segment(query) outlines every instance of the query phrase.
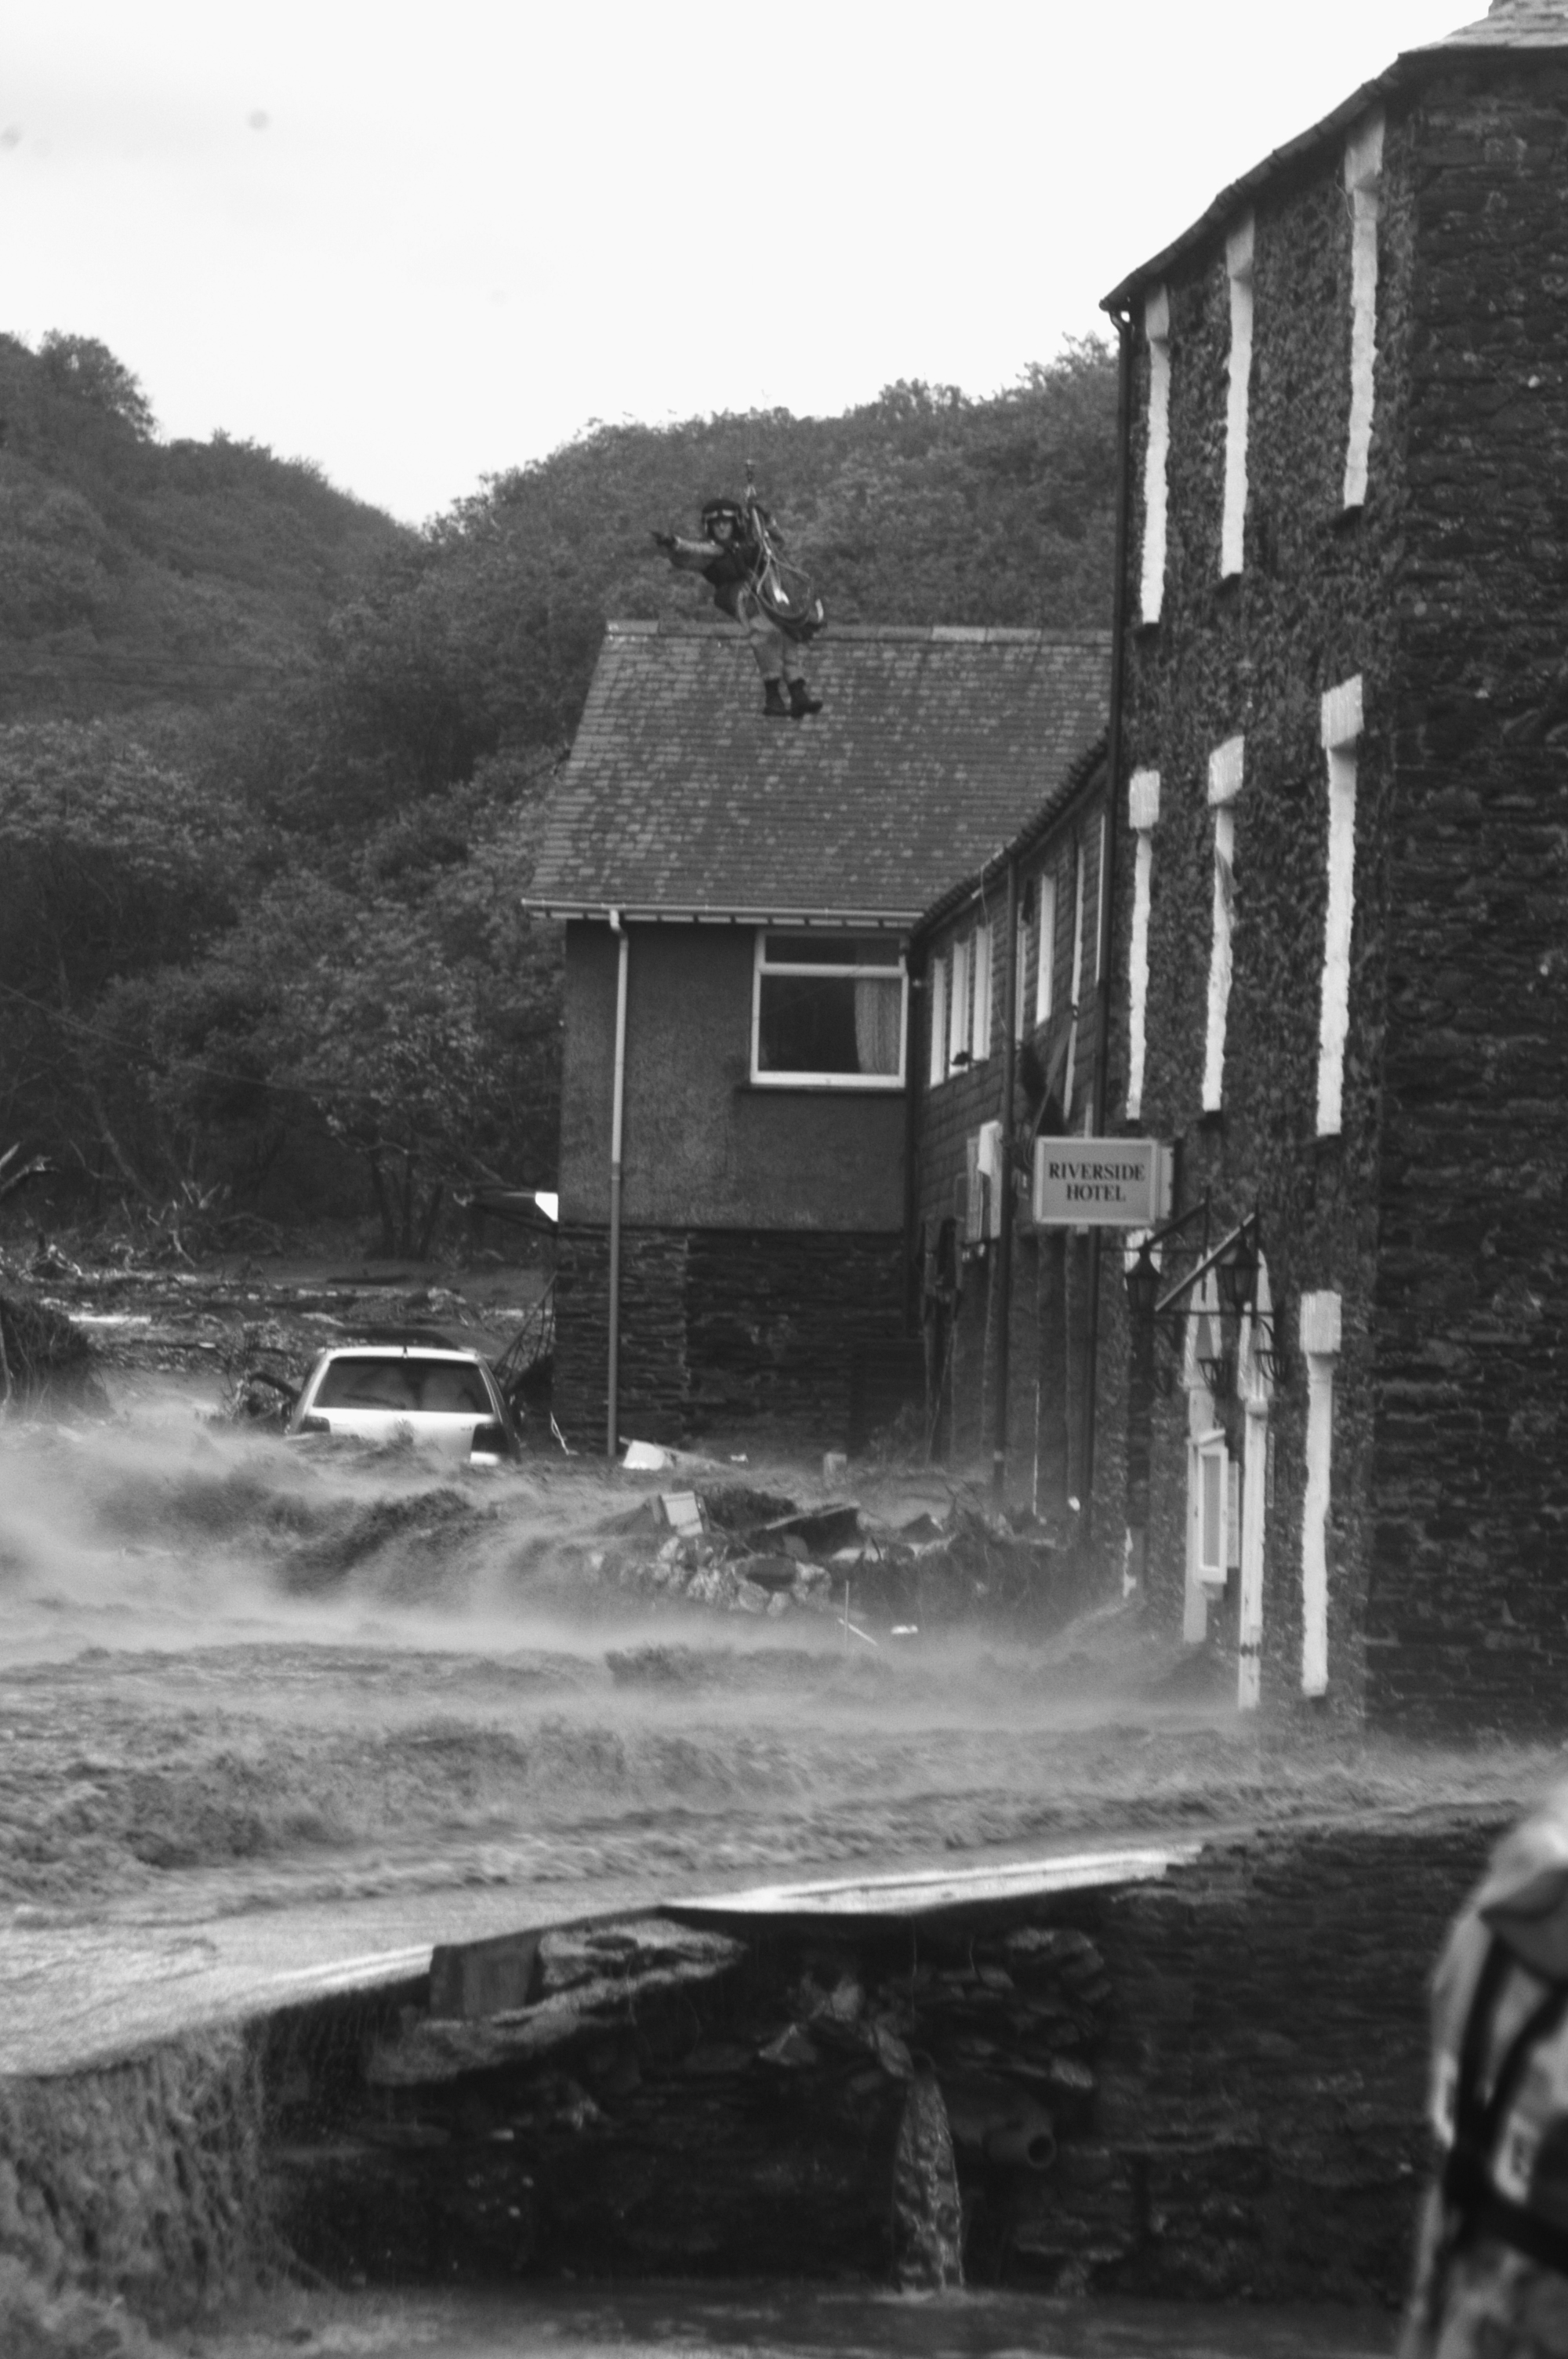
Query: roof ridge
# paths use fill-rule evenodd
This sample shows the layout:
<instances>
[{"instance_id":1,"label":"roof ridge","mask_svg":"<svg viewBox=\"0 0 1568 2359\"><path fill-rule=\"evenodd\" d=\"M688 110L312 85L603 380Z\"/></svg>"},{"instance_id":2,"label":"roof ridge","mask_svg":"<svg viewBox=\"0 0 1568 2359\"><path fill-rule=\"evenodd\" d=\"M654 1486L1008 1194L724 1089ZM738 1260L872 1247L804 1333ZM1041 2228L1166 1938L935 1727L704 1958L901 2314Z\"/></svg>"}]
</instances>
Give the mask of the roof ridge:
<instances>
[{"instance_id":1,"label":"roof ridge","mask_svg":"<svg viewBox=\"0 0 1568 2359\"><path fill-rule=\"evenodd\" d=\"M1127 275L1102 299L1100 308L1113 315L1125 311L1141 292L1161 279L1176 261L1213 242L1217 249L1227 228L1262 189L1345 132L1369 109L1395 94L1417 74L1438 71L1466 52L1482 52L1496 58L1524 49L1568 49L1568 0L1493 0L1488 15L1435 41L1401 51L1383 72L1357 86L1336 107L1227 184L1199 216L1161 250Z\"/></svg>"},{"instance_id":2,"label":"roof ridge","mask_svg":"<svg viewBox=\"0 0 1568 2359\"><path fill-rule=\"evenodd\" d=\"M971 625L943 624L914 625L886 623L829 624L824 638L866 642L997 645L1108 645L1111 636L1108 627ZM607 637L660 636L740 639L745 636L741 625L711 617L665 617L658 618L609 617L604 625Z\"/></svg>"}]
</instances>

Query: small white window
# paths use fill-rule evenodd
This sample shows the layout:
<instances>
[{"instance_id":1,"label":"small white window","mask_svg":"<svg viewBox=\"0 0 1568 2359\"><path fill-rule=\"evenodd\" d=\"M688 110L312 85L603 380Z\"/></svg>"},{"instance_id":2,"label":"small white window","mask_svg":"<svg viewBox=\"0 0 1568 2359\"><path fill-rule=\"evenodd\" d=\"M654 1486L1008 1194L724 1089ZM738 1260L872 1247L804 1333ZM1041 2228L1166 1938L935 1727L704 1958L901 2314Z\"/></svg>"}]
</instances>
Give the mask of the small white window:
<instances>
[{"instance_id":1,"label":"small white window","mask_svg":"<svg viewBox=\"0 0 1568 2359\"><path fill-rule=\"evenodd\" d=\"M1145 1069L1149 976L1149 936L1152 894L1152 831L1158 821L1160 782L1159 771L1141 768L1133 773L1129 790L1129 819L1136 840L1132 926L1129 955L1129 1073L1126 1112L1129 1122L1140 1119Z\"/></svg>"},{"instance_id":2,"label":"small white window","mask_svg":"<svg viewBox=\"0 0 1568 2359\"><path fill-rule=\"evenodd\" d=\"M946 1076L946 1058L947 990L949 962L946 953L930 958L927 973L928 996L928 1084L935 1088Z\"/></svg>"},{"instance_id":3,"label":"small white window","mask_svg":"<svg viewBox=\"0 0 1568 2359\"><path fill-rule=\"evenodd\" d=\"M1377 299L1384 121L1381 108L1368 116L1347 141L1345 156L1345 182L1352 214L1352 290L1351 396L1342 504L1347 508L1362 506L1367 495L1373 419Z\"/></svg>"},{"instance_id":4,"label":"small white window","mask_svg":"<svg viewBox=\"0 0 1568 2359\"><path fill-rule=\"evenodd\" d=\"M1063 1096L1063 1104L1070 1118L1076 1082L1078 1021L1082 993L1087 882L1086 842L1081 832L1076 842L1074 930L1071 972L1068 1042Z\"/></svg>"},{"instance_id":5,"label":"small white window","mask_svg":"<svg viewBox=\"0 0 1568 2359\"><path fill-rule=\"evenodd\" d=\"M989 925L981 925L972 938L974 968L970 1038L971 1061L978 1064L989 1057L992 1008L991 991L991 933Z\"/></svg>"},{"instance_id":6,"label":"small white window","mask_svg":"<svg viewBox=\"0 0 1568 2359\"><path fill-rule=\"evenodd\" d=\"M1022 1042L1029 1036L1031 1003L1029 989L1028 956L1030 938L1030 919L1027 904L1021 899L1014 948L1014 966L1011 984L1017 1040Z\"/></svg>"},{"instance_id":7,"label":"small white window","mask_svg":"<svg viewBox=\"0 0 1568 2359\"><path fill-rule=\"evenodd\" d=\"M1053 1014L1055 954L1056 883L1054 874L1043 874L1038 881L1038 939L1034 1022L1036 1028L1045 1024Z\"/></svg>"},{"instance_id":8,"label":"small white window","mask_svg":"<svg viewBox=\"0 0 1568 2359\"><path fill-rule=\"evenodd\" d=\"M907 989L904 962L897 937L812 930L759 930L754 972L752 1079L762 1085L896 1089L903 1084Z\"/></svg>"},{"instance_id":9,"label":"small white window","mask_svg":"<svg viewBox=\"0 0 1568 2359\"><path fill-rule=\"evenodd\" d=\"M1249 380L1252 357L1254 223L1249 213L1227 243L1227 265L1230 307L1230 336L1220 573L1223 579L1239 574L1243 570L1245 514L1248 491L1248 449Z\"/></svg>"},{"instance_id":10,"label":"small white window","mask_svg":"<svg viewBox=\"0 0 1568 2359\"><path fill-rule=\"evenodd\" d=\"M1206 1587L1224 1588L1230 1558L1228 1540L1230 1493L1229 1461L1223 1430L1216 1430L1202 1437L1195 1447L1197 1484L1195 1573Z\"/></svg>"},{"instance_id":11,"label":"small white window","mask_svg":"<svg viewBox=\"0 0 1568 2359\"><path fill-rule=\"evenodd\" d=\"M1241 788L1244 772L1244 738L1238 735L1224 743L1210 757L1207 798L1214 813L1214 864L1212 931L1202 1109L1207 1114L1221 1108L1227 1013L1232 977L1232 944L1235 906L1235 856L1234 802Z\"/></svg>"},{"instance_id":12,"label":"small white window","mask_svg":"<svg viewBox=\"0 0 1568 2359\"><path fill-rule=\"evenodd\" d=\"M971 936L954 945L950 956L947 1061L949 1071L968 1065L970 1057L969 1038L972 984L973 940Z\"/></svg>"},{"instance_id":13,"label":"small white window","mask_svg":"<svg viewBox=\"0 0 1568 2359\"><path fill-rule=\"evenodd\" d=\"M1169 298L1163 286L1146 299L1144 323L1150 366L1144 469L1144 529L1141 574L1141 617L1145 625L1158 622L1161 614L1167 550L1167 494L1171 375Z\"/></svg>"},{"instance_id":14,"label":"small white window","mask_svg":"<svg viewBox=\"0 0 1568 2359\"><path fill-rule=\"evenodd\" d=\"M1336 1136L1342 1130L1345 1057L1348 1032L1350 962L1354 919L1354 884L1358 741L1362 726L1362 681L1358 675L1325 694L1322 701L1321 731L1328 772L1327 892L1321 996L1316 1126L1319 1136Z\"/></svg>"}]
</instances>

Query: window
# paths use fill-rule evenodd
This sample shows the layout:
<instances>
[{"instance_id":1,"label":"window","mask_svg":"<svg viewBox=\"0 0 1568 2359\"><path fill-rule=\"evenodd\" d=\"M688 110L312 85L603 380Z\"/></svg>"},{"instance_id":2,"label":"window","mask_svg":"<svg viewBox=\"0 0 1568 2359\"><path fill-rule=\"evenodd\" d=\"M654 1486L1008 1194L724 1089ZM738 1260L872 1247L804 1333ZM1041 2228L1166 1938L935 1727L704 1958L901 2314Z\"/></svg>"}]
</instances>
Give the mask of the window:
<instances>
[{"instance_id":1,"label":"window","mask_svg":"<svg viewBox=\"0 0 1568 2359\"><path fill-rule=\"evenodd\" d=\"M1214 862L1211 955L1207 1001L1207 1025L1201 1105L1206 1113L1217 1112L1221 1106L1227 1012L1232 976L1232 942L1235 906L1235 828L1233 804L1241 788L1244 772L1244 739L1238 734L1215 750L1209 763L1208 802L1214 812Z\"/></svg>"},{"instance_id":2,"label":"window","mask_svg":"<svg viewBox=\"0 0 1568 2359\"><path fill-rule=\"evenodd\" d=\"M969 1063L969 1040L973 948L972 938L955 944L950 952L950 971L947 1065L949 1071Z\"/></svg>"},{"instance_id":3,"label":"window","mask_svg":"<svg viewBox=\"0 0 1568 2359\"><path fill-rule=\"evenodd\" d=\"M1351 395L1343 495L1346 508L1360 506L1366 499L1373 419L1377 293L1384 118L1380 108L1368 116L1346 145L1344 178L1352 214L1352 297Z\"/></svg>"},{"instance_id":4,"label":"window","mask_svg":"<svg viewBox=\"0 0 1568 2359\"><path fill-rule=\"evenodd\" d=\"M1141 1116L1145 1067L1149 973L1149 934L1152 890L1152 832L1158 821L1160 777L1157 770L1141 768L1133 773L1129 788L1129 818L1136 841L1132 927L1129 956L1129 1076L1126 1112L1129 1122Z\"/></svg>"},{"instance_id":5,"label":"window","mask_svg":"<svg viewBox=\"0 0 1568 2359\"><path fill-rule=\"evenodd\" d=\"M932 956L928 963L928 1085L935 1088L946 1077L947 990L949 961L946 955Z\"/></svg>"},{"instance_id":6,"label":"window","mask_svg":"<svg viewBox=\"0 0 1568 2359\"><path fill-rule=\"evenodd\" d=\"M983 1062L990 1053L991 1015L991 933L988 924L978 928L972 939L973 975L970 1039L971 1062Z\"/></svg>"},{"instance_id":7,"label":"window","mask_svg":"<svg viewBox=\"0 0 1568 2359\"><path fill-rule=\"evenodd\" d=\"M895 937L814 931L760 931L757 937L753 1014L752 1081L761 1084L897 1088L903 1082L906 984L903 950Z\"/></svg>"},{"instance_id":8,"label":"window","mask_svg":"<svg viewBox=\"0 0 1568 2359\"><path fill-rule=\"evenodd\" d=\"M1240 574L1243 568L1244 524L1248 490L1248 444L1249 385L1253 336L1253 217L1249 213L1226 244L1230 308L1230 337L1220 573L1223 579Z\"/></svg>"},{"instance_id":9,"label":"window","mask_svg":"<svg viewBox=\"0 0 1568 2359\"><path fill-rule=\"evenodd\" d=\"M1042 875L1038 884L1039 924L1034 1022L1037 1028L1048 1021L1053 1012L1055 951L1056 880L1054 875Z\"/></svg>"},{"instance_id":10,"label":"window","mask_svg":"<svg viewBox=\"0 0 1568 2359\"><path fill-rule=\"evenodd\" d=\"M1354 917L1354 879L1358 741L1362 726L1362 679L1358 675L1323 696L1320 727L1328 771L1327 890L1321 996L1316 1126L1319 1136L1336 1136L1342 1128L1344 1073L1349 1012L1350 958Z\"/></svg>"},{"instance_id":11,"label":"window","mask_svg":"<svg viewBox=\"0 0 1568 2359\"><path fill-rule=\"evenodd\" d=\"M1146 625L1158 622L1161 614L1167 548L1167 506L1171 372L1170 351L1170 309L1167 290L1162 287L1146 299L1144 322L1150 368L1144 466L1144 521L1141 599L1141 619Z\"/></svg>"}]
</instances>

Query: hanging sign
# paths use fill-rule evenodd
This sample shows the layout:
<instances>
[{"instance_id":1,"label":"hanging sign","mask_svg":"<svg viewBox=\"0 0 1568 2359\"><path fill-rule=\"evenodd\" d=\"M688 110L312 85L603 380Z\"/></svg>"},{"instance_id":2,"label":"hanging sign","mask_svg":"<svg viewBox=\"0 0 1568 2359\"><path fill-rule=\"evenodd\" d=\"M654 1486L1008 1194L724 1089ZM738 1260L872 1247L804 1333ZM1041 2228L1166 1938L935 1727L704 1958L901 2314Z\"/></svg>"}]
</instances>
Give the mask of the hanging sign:
<instances>
[{"instance_id":1,"label":"hanging sign","mask_svg":"<svg viewBox=\"0 0 1568 2359\"><path fill-rule=\"evenodd\" d=\"M1036 1140L1033 1203L1033 1223L1039 1227L1142 1227L1155 1225L1169 1209L1169 1158L1162 1141L1121 1138L1041 1138Z\"/></svg>"}]
</instances>

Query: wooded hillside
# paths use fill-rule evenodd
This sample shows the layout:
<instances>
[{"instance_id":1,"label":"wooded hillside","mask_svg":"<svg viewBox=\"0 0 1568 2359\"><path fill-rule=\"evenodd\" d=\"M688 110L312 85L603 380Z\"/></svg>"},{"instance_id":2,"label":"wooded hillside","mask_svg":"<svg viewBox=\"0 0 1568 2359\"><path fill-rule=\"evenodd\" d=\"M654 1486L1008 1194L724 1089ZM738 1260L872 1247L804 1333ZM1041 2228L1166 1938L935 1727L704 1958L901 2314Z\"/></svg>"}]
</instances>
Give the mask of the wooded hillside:
<instances>
[{"instance_id":1,"label":"wooded hillside","mask_svg":"<svg viewBox=\"0 0 1568 2359\"><path fill-rule=\"evenodd\" d=\"M664 566L652 529L692 530L703 498L741 485L748 467L837 619L1078 625L1108 620L1114 470L1114 361L1098 344L1077 344L991 400L903 383L842 418L723 417L662 427L595 425L547 459L497 477L418 535L334 491L312 468L243 443L158 443L144 391L102 344L57 336L36 352L0 337L0 1139L49 1154L86 1212L161 1219L200 1244L248 1211L282 1221L375 1202L388 1249L416 1249L445 1189L488 1173L547 1185L554 1166L558 942L519 915L541 803L571 734L608 616L706 610L705 586Z\"/></svg>"}]
</instances>

